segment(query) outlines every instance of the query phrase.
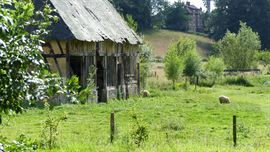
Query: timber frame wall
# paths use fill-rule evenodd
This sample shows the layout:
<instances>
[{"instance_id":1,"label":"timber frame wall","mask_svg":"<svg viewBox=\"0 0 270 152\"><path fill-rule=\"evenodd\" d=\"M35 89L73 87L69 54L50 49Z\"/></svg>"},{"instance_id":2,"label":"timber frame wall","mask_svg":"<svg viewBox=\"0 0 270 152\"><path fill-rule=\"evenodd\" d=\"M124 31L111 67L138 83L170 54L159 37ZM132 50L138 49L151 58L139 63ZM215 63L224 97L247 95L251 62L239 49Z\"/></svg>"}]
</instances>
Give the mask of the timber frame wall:
<instances>
[{"instance_id":1,"label":"timber frame wall","mask_svg":"<svg viewBox=\"0 0 270 152\"><path fill-rule=\"evenodd\" d=\"M127 98L131 95L140 94L140 77L138 59L139 45L132 45L127 43L119 44L115 43L111 41L95 42L84 42L76 40L63 40L59 41L57 40L53 40L46 43L43 47L43 54L45 61L49 66L49 70L54 73L58 72L60 76L64 78L70 78L74 73L72 69L76 68L76 65L72 63L72 58L79 57L81 60L80 79L80 83L84 88L87 84L87 79L90 65L99 66L100 68L96 73L96 89L98 100L98 102L105 102L111 98Z\"/></svg>"}]
</instances>

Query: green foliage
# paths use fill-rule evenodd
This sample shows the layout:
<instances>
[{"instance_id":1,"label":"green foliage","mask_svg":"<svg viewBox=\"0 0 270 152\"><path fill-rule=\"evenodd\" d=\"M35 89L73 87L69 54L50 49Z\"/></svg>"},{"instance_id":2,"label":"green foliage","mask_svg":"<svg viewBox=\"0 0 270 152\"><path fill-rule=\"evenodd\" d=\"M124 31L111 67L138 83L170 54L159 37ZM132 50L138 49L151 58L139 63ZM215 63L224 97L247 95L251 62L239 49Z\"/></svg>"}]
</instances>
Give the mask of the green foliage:
<instances>
[{"instance_id":1,"label":"green foliage","mask_svg":"<svg viewBox=\"0 0 270 152\"><path fill-rule=\"evenodd\" d=\"M225 65L222 59L221 58L217 58L212 56L209 59L209 60L206 65L206 67L205 67L207 72L213 80L213 84L215 83L216 79L222 77L224 73L225 67Z\"/></svg>"},{"instance_id":2,"label":"green foliage","mask_svg":"<svg viewBox=\"0 0 270 152\"><path fill-rule=\"evenodd\" d=\"M244 69L248 69L250 68L256 64L256 51L260 49L261 45L260 39L257 33L253 32L251 28L246 25L245 23L241 23L241 28L238 34L230 33L232 32L227 32L224 38L220 41L219 42L218 47L221 54L225 63L228 67L229 68L237 70Z\"/></svg>"},{"instance_id":3,"label":"green foliage","mask_svg":"<svg viewBox=\"0 0 270 152\"><path fill-rule=\"evenodd\" d=\"M224 83L230 85L237 85L249 87L253 87L254 85L246 78L242 76L239 76L235 77L226 77Z\"/></svg>"},{"instance_id":4,"label":"green foliage","mask_svg":"<svg viewBox=\"0 0 270 152\"><path fill-rule=\"evenodd\" d=\"M165 69L166 77L173 82L173 89L175 89L175 83L182 73L186 74L190 74L194 69L197 75L199 75L200 61L199 57L196 53L196 43L195 41L188 38L182 38L177 41L177 42L172 44L169 48L165 57L164 63L165 65ZM194 77L195 74L190 75ZM185 76L190 76L188 75L187 75ZM193 68L191 69L188 68Z\"/></svg>"},{"instance_id":5,"label":"green foliage","mask_svg":"<svg viewBox=\"0 0 270 152\"><path fill-rule=\"evenodd\" d=\"M269 38L270 31L268 27L270 26L270 22L269 20L270 14L269 10L270 6L270 0L253 0L249 1L243 0L215 0L216 9L211 13L210 35L217 40L222 38L225 34L227 30L228 30L234 33L238 31L240 27L238 23L241 21L246 22L254 31L258 32L262 41L262 47L270 49L270 36Z\"/></svg>"},{"instance_id":6,"label":"green foliage","mask_svg":"<svg viewBox=\"0 0 270 152\"><path fill-rule=\"evenodd\" d=\"M165 22L166 24L166 28L173 30L187 31L188 29L188 24L189 18L187 14L187 11L185 7L184 3L180 2L182 1L178 1L174 3L174 4L167 8L166 13L166 18Z\"/></svg>"},{"instance_id":7,"label":"green foliage","mask_svg":"<svg viewBox=\"0 0 270 152\"><path fill-rule=\"evenodd\" d=\"M152 12L152 5L151 0L135 0L137 1L129 0L124 0L126 1L120 0L111 0L111 1L120 14L123 14L124 16L129 15L131 15L135 21L136 22L138 23L138 30L143 30L151 28L152 24L151 14Z\"/></svg>"},{"instance_id":8,"label":"green foliage","mask_svg":"<svg viewBox=\"0 0 270 152\"><path fill-rule=\"evenodd\" d=\"M173 50L178 56L183 58L184 57L185 57L187 53L188 55L188 52L195 52L196 50L196 44L195 40L185 37L181 38L176 42L172 44L169 48L169 50Z\"/></svg>"},{"instance_id":9,"label":"green foliage","mask_svg":"<svg viewBox=\"0 0 270 152\"><path fill-rule=\"evenodd\" d=\"M87 85L86 88L85 88L79 92L78 97L79 101L83 104L85 104L89 99L94 100L95 96L96 96L94 92L96 86L95 81L95 76L96 70L95 66L91 66L90 65L89 70L87 81Z\"/></svg>"},{"instance_id":10,"label":"green foliage","mask_svg":"<svg viewBox=\"0 0 270 152\"><path fill-rule=\"evenodd\" d=\"M32 152L38 149L38 143L36 141L26 137L26 136L22 134L15 140L11 142L9 141L8 140L6 137L0 136L0 151L4 151L21 152L25 151L29 152Z\"/></svg>"},{"instance_id":11,"label":"green foliage","mask_svg":"<svg viewBox=\"0 0 270 152\"><path fill-rule=\"evenodd\" d=\"M125 20L126 18L126 21L131 29L134 29L132 30L136 32L138 28L138 23L135 21L134 20L132 16L130 15L126 15Z\"/></svg>"},{"instance_id":12,"label":"green foliage","mask_svg":"<svg viewBox=\"0 0 270 152\"><path fill-rule=\"evenodd\" d=\"M184 61L184 65L183 74L188 77L199 76L199 74L201 70L201 60L199 56L195 53L193 52L191 52L187 54Z\"/></svg>"},{"instance_id":13,"label":"green foliage","mask_svg":"<svg viewBox=\"0 0 270 152\"><path fill-rule=\"evenodd\" d=\"M266 50L264 51L257 51L256 56L256 57L258 61L262 61L264 63L262 64L269 65L270 65L270 52Z\"/></svg>"},{"instance_id":14,"label":"green foliage","mask_svg":"<svg viewBox=\"0 0 270 152\"><path fill-rule=\"evenodd\" d=\"M149 44L144 44L140 46L140 77L142 88L145 89L147 84L147 78L150 71L150 66L151 62L153 59L153 53L152 55L153 51Z\"/></svg>"},{"instance_id":15,"label":"green foliage","mask_svg":"<svg viewBox=\"0 0 270 152\"><path fill-rule=\"evenodd\" d=\"M147 128L145 124L140 120L139 119L135 113L134 115L133 113L132 118L134 122L135 123L133 127L134 127L131 134L131 137L136 145L139 147L147 140L148 140L149 133Z\"/></svg>"},{"instance_id":16,"label":"green foliage","mask_svg":"<svg viewBox=\"0 0 270 152\"><path fill-rule=\"evenodd\" d=\"M46 67L41 52L42 52L41 45L43 44L42 37L48 33L47 28L55 18L52 14L52 11L48 5L45 5L43 9L40 11L35 12L34 5L31 1L5 1L1 0L0 3L0 95L1 93L0 102L0 113L9 113L11 110L17 113L22 112L23 108L21 106L22 102L31 100L36 98L36 93L38 90L33 91L33 89L41 89L44 83L41 78L42 72Z\"/></svg>"},{"instance_id":17,"label":"green foliage","mask_svg":"<svg viewBox=\"0 0 270 152\"><path fill-rule=\"evenodd\" d=\"M45 104L45 108L47 116L47 118L45 122L44 121L44 125L41 136L41 145L43 148L47 148L51 149L55 147L56 145L57 138L58 134L58 128L61 122L66 120L68 116L64 115L58 118L54 118L50 109L50 105L46 102Z\"/></svg>"},{"instance_id":18,"label":"green foliage","mask_svg":"<svg viewBox=\"0 0 270 152\"><path fill-rule=\"evenodd\" d=\"M176 87L175 84L178 79L180 76L182 72L182 63L181 58L177 55L175 51L171 50L169 51L168 51L165 57L164 64L165 64L165 68L166 78L167 76L168 80L171 80L173 84L173 89L177 88Z\"/></svg>"},{"instance_id":19,"label":"green foliage","mask_svg":"<svg viewBox=\"0 0 270 152\"><path fill-rule=\"evenodd\" d=\"M69 101L72 103L77 103L79 102L77 98L77 96L79 93L79 91L81 87L79 84L79 78L77 76L73 75L71 78L66 80L65 86L67 87L67 91L69 92L66 92L70 95L69 97Z\"/></svg>"}]
</instances>

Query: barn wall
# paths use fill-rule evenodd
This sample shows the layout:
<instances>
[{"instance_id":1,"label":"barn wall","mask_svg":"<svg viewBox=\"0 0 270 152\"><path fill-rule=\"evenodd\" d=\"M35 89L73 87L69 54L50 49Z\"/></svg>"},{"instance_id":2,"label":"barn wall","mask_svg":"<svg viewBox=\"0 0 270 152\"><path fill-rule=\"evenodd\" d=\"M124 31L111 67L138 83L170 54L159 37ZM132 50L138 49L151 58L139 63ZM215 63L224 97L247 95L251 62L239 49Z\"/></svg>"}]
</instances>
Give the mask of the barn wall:
<instances>
[{"instance_id":1,"label":"barn wall","mask_svg":"<svg viewBox=\"0 0 270 152\"><path fill-rule=\"evenodd\" d=\"M66 77L67 75L67 64L66 60L67 46L67 42L65 41L59 41L54 40L47 42L43 47L43 52L45 60L49 66L50 71L54 73L58 73L61 77Z\"/></svg>"},{"instance_id":2,"label":"barn wall","mask_svg":"<svg viewBox=\"0 0 270 152\"><path fill-rule=\"evenodd\" d=\"M71 42L70 40L70 49L69 47L70 51L70 55L79 56L94 56L96 52L96 46L97 48L96 44L98 43L92 42L85 42L76 40L72 40Z\"/></svg>"},{"instance_id":3,"label":"barn wall","mask_svg":"<svg viewBox=\"0 0 270 152\"><path fill-rule=\"evenodd\" d=\"M84 65L83 69L85 69L83 75L84 80L88 74L87 67L91 64L96 64L97 55L104 58L104 67L106 72L104 73L105 85L106 86L104 91L105 99L116 98L118 93L117 90L120 89L123 94L122 95L123 98L127 97L131 95L136 95L138 92L138 72L137 67L138 57L139 45L131 45L127 43L122 44L118 44L111 41L106 41L97 43L92 41L92 43L74 40L70 41L51 41L46 44L43 48L45 58L50 68L51 72L55 72L59 73L63 77L69 77L70 73L71 73L70 60L69 60L71 56L78 56L83 58ZM122 80L118 81L119 77Z\"/></svg>"}]
</instances>

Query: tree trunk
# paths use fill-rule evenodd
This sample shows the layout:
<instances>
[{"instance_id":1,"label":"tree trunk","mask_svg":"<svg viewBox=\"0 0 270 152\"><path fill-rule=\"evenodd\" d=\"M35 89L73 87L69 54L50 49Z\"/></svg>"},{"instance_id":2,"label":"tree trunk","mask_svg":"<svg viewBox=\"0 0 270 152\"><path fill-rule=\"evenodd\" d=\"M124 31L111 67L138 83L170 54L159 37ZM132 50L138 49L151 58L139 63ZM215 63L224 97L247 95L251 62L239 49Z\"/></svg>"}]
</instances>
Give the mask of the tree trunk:
<instances>
[{"instance_id":1,"label":"tree trunk","mask_svg":"<svg viewBox=\"0 0 270 152\"><path fill-rule=\"evenodd\" d=\"M176 90L175 84L175 80L173 80L173 90Z\"/></svg>"},{"instance_id":2,"label":"tree trunk","mask_svg":"<svg viewBox=\"0 0 270 152\"><path fill-rule=\"evenodd\" d=\"M0 113L0 125L2 125L2 115Z\"/></svg>"}]
</instances>

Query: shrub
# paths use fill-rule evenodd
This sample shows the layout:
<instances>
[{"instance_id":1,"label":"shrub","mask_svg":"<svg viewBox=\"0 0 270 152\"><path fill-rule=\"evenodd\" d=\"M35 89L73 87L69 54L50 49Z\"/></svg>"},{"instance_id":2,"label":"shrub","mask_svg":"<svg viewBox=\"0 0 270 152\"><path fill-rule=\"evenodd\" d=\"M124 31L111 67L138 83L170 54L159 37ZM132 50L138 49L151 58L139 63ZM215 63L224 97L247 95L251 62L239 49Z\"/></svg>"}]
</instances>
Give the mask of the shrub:
<instances>
[{"instance_id":1,"label":"shrub","mask_svg":"<svg viewBox=\"0 0 270 152\"><path fill-rule=\"evenodd\" d=\"M90 66L89 68L89 72L87 81L87 85L85 89L81 90L78 95L78 98L81 103L84 104L88 101L88 100L90 97L92 101L95 98L96 94L94 93L95 87L96 86L95 83L95 78L96 68L94 66Z\"/></svg>"},{"instance_id":2,"label":"shrub","mask_svg":"<svg viewBox=\"0 0 270 152\"><path fill-rule=\"evenodd\" d=\"M47 113L47 118L45 122L44 121L44 125L41 136L42 140L41 141L41 145L43 148L47 148L51 149L55 147L56 146L56 142L58 134L58 128L61 122L67 119L67 117L68 116L64 115L58 118L53 118L50 108L50 105L47 103L45 103L45 109Z\"/></svg>"},{"instance_id":3,"label":"shrub","mask_svg":"<svg viewBox=\"0 0 270 152\"><path fill-rule=\"evenodd\" d=\"M215 84L216 80L217 79L223 76L224 70L225 70L225 66L223 60L221 58L217 58L212 56L207 63L205 68L207 73L208 73L208 74L213 80L212 84Z\"/></svg>"},{"instance_id":4,"label":"shrub","mask_svg":"<svg viewBox=\"0 0 270 152\"><path fill-rule=\"evenodd\" d=\"M184 67L183 74L186 76L190 78L196 76L197 78L200 74L201 70L201 62L200 57L195 53L191 52L187 54L184 60Z\"/></svg>"},{"instance_id":5,"label":"shrub","mask_svg":"<svg viewBox=\"0 0 270 152\"><path fill-rule=\"evenodd\" d=\"M246 24L241 22L241 28L238 34L227 32L224 38L218 42L218 48L221 53L222 56L225 63L228 67L229 68L237 70L246 69L248 69L255 65L257 61L256 60L256 56L255 56L257 49L258 51L261 47L261 42L258 33L253 32L251 28L246 25Z\"/></svg>"},{"instance_id":6,"label":"shrub","mask_svg":"<svg viewBox=\"0 0 270 152\"><path fill-rule=\"evenodd\" d=\"M165 68L166 78L167 76L168 80L171 80L173 85L173 89L175 90L175 84L179 77L182 72L182 68L181 67L182 63L180 59L177 55L176 52L172 51L170 51L166 54L164 64L165 64Z\"/></svg>"},{"instance_id":7,"label":"shrub","mask_svg":"<svg viewBox=\"0 0 270 152\"><path fill-rule=\"evenodd\" d=\"M17 152L15 151L21 152L25 151L30 152L32 152L38 149L38 142L36 142L36 141L26 137L26 136L22 134L17 139L12 141L13 142L9 142L6 137L0 136L0 152L9 151L13 152L11 151Z\"/></svg>"},{"instance_id":8,"label":"shrub","mask_svg":"<svg viewBox=\"0 0 270 152\"><path fill-rule=\"evenodd\" d=\"M242 77L227 77L225 80L225 84L233 85L237 85L249 87L253 87L254 86L247 78L240 76Z\"/></svg>"},{"instance_id":9,"label":"shrub","mask_svg":"<svg viewBox=\"0 0 270 152\"><path fill-rule=\"evenodd\" d=\"M135 124L134 123L133 129L131 135L131 137L136 145L139 147L140 147L142 143L146 141L148 138L149 134L148 130L146 126L142 121L138 119L137 115L133 114L132 117L133 120Z\"/></svg>"}]
</instances>

